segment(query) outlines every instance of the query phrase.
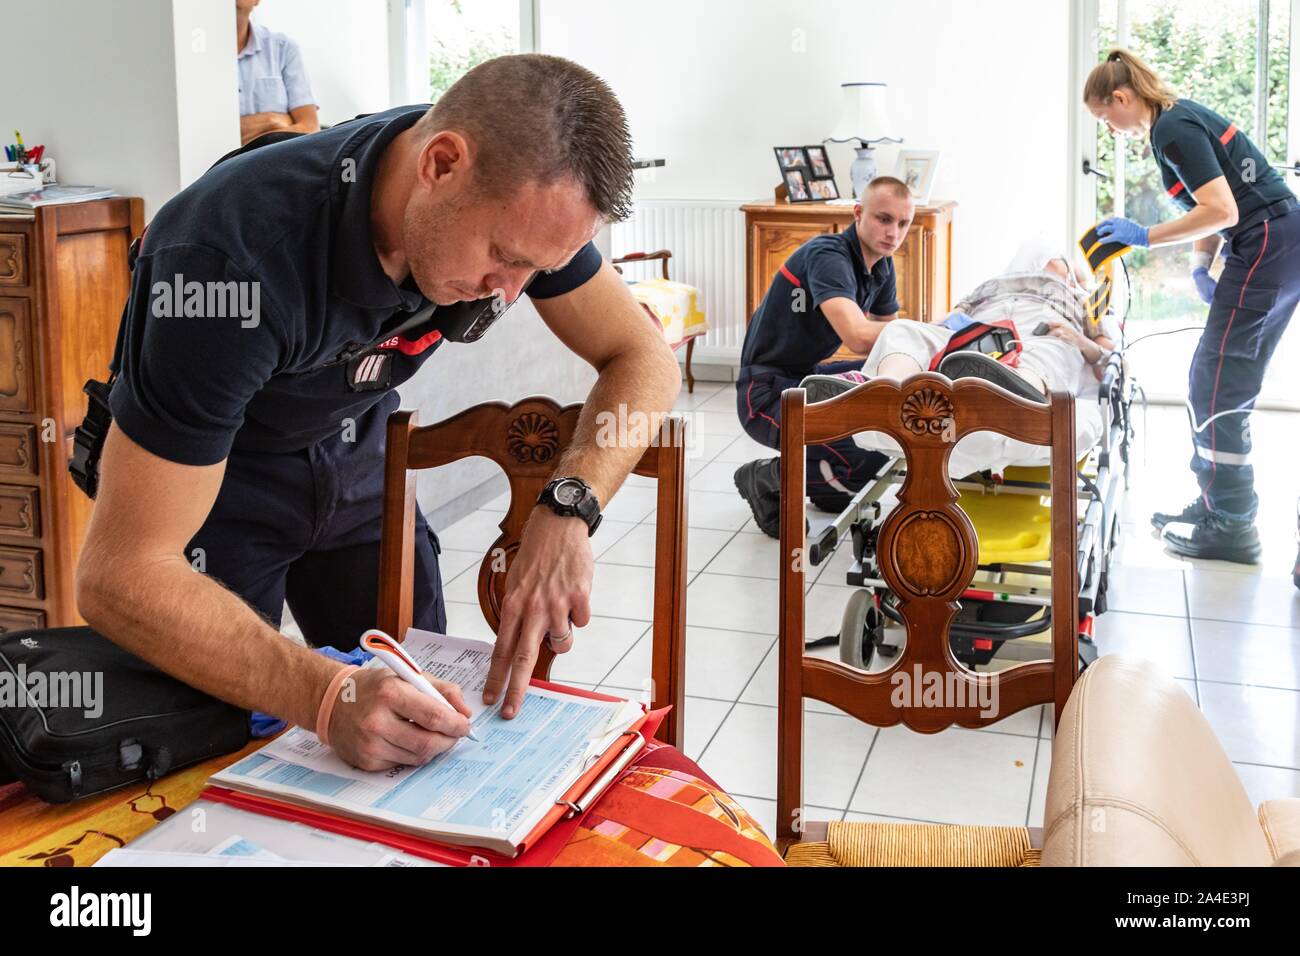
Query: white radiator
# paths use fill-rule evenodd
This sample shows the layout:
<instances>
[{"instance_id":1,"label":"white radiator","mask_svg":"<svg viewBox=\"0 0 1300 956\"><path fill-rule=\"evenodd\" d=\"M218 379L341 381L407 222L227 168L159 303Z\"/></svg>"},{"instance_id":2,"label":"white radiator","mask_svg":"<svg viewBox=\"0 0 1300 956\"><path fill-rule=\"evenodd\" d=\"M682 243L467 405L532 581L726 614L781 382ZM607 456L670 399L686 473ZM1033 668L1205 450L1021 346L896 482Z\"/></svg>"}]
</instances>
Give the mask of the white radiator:
<instances>
[{"instance_id":1,"label":"white radiator","mask_svg":"<svg viewBox=\"0 0 1300 956\"><path fill-rule=\"evenodd\" d=\"M710 331L696 343L696 357L738 360L746 326L745 305L745 250L744 217L739 208L745 200L682 200L660 199L637 201L631 219L612 227L611 242L612 254L616 257L632 252L650 252L666 248L672 252L669 268L670 278L699 288ZM641 278L660 274L658 261L645 264L627 264L623 266L627 278Z\"/></svg>"}]
</instances>

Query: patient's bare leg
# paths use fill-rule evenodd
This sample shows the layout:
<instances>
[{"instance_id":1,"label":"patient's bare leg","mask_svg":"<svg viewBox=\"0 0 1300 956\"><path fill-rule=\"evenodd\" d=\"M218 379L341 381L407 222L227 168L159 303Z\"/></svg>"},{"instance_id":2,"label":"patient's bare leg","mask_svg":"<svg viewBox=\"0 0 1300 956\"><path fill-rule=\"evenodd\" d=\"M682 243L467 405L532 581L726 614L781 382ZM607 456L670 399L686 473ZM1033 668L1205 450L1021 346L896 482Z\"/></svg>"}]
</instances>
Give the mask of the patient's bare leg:
<instances>
[{"instance_id":1,"label":"patient's bare leg","mask_svg":"<svg viewBox=\"0 0 1300 956\"><path fill-rule=\"evenodd\" d=\"M903 353L891 353L881 359L876 377L893 379L899 381L923 371L920 365L911 355Z\"/></svg>"}]
</instances>

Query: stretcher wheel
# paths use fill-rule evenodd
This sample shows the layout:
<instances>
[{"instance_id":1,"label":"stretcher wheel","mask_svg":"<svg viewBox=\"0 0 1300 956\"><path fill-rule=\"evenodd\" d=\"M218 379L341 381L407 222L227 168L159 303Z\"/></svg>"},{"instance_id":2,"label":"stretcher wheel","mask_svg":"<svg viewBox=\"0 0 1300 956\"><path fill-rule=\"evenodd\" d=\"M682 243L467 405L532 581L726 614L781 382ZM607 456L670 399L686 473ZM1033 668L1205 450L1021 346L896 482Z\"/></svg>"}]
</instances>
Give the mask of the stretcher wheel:
<instances>
[{"instance_id":1,"label":"stretcher wheel","mask_svg":"<svg viewBox=\"0 0 1300 956\"><path fill-rule=\"evenodd\" d=\"M847 602L843 616L839 642L841 661L849 666L864 670L869 666L876 646L884 635L884 618L875 605L872 592L866 589L859 589L854 591Z\"/></svg>"}]
</instances>

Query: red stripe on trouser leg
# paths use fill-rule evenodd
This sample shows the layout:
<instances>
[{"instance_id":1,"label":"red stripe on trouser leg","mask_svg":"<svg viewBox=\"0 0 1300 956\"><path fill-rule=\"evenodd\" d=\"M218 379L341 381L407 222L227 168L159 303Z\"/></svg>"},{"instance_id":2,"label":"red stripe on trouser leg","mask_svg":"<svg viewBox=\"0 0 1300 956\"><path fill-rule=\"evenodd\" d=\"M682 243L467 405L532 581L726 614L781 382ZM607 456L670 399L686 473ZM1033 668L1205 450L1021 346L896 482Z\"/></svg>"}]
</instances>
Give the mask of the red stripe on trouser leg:
<instances>
[{"instance_id":1,"label":"red stripe on trouser leg","mask_svg":"<svg viewBox=\"0 0 1300 956\"><path fill-rule=\"evenodd\" d=\"M746 399L748 412L751 420L756 417L761 417L773 424L776 428L780 429L780 423L771 417L761 412L757 413L753 410L751 397L752 395L752 381L747 388Z\"/></svg>"},{"instance_id":2,"label":"red stripe on trouser leg","mask_svg":"<svg viewBox=\"0 0 1300 956\"><path fill-rule=\"evenodd\" d=\"M1269 223L1266 219L1263 224L1264 228L1264 236L1260 252L1249 270L1240 292L1238 302L1231 313L1220 344L1219 357L1207 420L1213 419L1215 412L1221 372L1225 355L1226 343L1238 310L1243 307L1244 297L1252 277L1267 249L1269 237ZM1214 458L1217 444L1215 423L1207 425L1210 430L1211 449L1210 478L1201 494L1206 508L1210 508L1209 492L1213 485L1217 472L1217 462Z\"/></svg>"}]
</instances>

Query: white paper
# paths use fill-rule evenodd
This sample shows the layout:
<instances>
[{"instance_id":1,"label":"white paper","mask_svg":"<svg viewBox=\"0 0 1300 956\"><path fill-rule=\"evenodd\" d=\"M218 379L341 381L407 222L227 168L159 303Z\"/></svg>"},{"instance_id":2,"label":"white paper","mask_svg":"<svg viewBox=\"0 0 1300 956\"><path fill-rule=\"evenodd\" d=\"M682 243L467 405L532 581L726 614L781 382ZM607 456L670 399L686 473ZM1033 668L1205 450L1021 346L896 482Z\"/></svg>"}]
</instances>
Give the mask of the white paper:
<instances>
[{"instance_id":1,"label":"white paper","mask_svg":"<svg viewBox=\"0 0 1300 956\"><path fill-rule=\"evenodd\" d=\"M638 705L627 701L601 701L530 687L518 714L510 721L500 717L501 700L489 707L482 702L482 690L491 658L491 644L411 629L403 646L420 666L434 675L461 683L477 741L466 738L425 765L370 773L349 766L307 730L296 728L213 777L215 782L288 797L425 832L488 836L497 840L521 839L589 765L642 713Z\"/></svg>"}]
</instances>

